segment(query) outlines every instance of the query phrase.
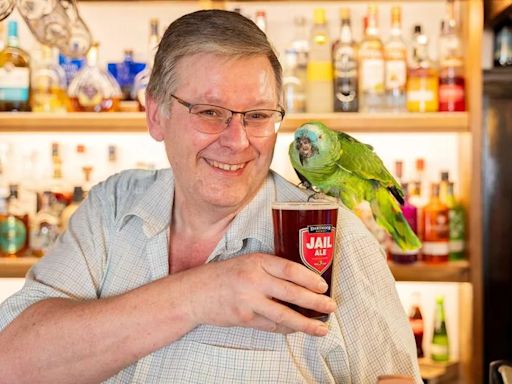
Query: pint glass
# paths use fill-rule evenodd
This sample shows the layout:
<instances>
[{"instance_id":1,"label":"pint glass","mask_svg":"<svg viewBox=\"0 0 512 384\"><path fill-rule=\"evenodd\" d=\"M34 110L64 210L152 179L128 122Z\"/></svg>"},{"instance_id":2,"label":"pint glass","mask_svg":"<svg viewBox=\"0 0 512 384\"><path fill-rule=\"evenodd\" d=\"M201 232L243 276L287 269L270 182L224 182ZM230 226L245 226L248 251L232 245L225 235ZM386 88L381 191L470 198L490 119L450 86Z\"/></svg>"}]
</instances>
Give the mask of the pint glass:
<instances>
[{"instance_id":1,"label":"pint glass","mask_svg":"<svg viewBox=\"0 0 512 384\"><path fill-rule=\"evenodd\" d=\"M273 202L272 207L275 254L279 256L302 264L321 275L329 286L325 294L330 296L332 267L334 253L338 206L335 202ZM290 303L286 303L289 307L306 316L324 321L328 320L328 314L318 312L313 310L300 307Z\"/></svg>"}]
</instances>

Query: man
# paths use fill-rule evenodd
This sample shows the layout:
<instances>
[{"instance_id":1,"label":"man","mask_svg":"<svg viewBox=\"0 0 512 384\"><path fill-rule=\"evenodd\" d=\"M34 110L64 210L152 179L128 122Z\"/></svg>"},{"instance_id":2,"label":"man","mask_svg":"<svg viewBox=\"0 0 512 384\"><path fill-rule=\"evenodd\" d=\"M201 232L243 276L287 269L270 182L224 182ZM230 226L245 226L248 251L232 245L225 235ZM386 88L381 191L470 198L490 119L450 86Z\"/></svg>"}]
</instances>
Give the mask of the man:
<instances>
[{"instance_id":1,"label":"man","mask_svg":"<svg viewBox=\"0 0 512 384\"><path fill-rule=\"evenodd\" d=\"M269 170L277 131L284 114L279 104L281 96L281 67L264 34L247 18L227 11L201 11L186 15L172 23L161 40L147 94L147 122L152 138L164 142L171 169L156 171L125 171L96 186L70 221L69 227L52 249L28 274L25 287L0 306L0 382L91 383L105 381L111 383L327 383L338 382L373 383L380 374L400 373L414 376L419 381L413 339L395 290L394 283L376 243L361 224L348 210L341 208L332 299L322 294L327 289L322 277L301 265L273 256L273 239L270 206L273 200L306 200L306 194ZM328 323L306 318L278 302L282 300L332 315Z\"/></svg>"}]
</instances>

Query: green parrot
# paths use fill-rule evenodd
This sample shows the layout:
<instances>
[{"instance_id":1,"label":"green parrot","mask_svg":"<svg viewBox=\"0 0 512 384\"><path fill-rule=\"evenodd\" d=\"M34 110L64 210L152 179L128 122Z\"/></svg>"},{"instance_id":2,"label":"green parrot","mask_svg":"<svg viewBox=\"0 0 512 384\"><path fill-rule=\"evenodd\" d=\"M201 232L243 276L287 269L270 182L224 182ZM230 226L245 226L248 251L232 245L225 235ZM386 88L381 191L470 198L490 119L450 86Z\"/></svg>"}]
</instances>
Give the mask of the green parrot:
<instances>
[{"instance_id":1,"label":"green parrot","mask_svg":"<svg viewBox=\"0 0 512 384\"><path fill-rule=\"evenodd\" d=\"M404 195L401 187L385 167L382 161L375 153L372 146L360 142L346 133L333 131L320 122L315 121L304 124L295 131L294 140L289 147L289 155L293 166L302 182L306 187L318 189L324 194L339 198L348 208L352 210L365 200L369 202L376 222L388 232L399 247L403 250L415 250L421 246L421 242L410 227L402 213L400 206L404 201Z\"/></svg>"}]
</instances>

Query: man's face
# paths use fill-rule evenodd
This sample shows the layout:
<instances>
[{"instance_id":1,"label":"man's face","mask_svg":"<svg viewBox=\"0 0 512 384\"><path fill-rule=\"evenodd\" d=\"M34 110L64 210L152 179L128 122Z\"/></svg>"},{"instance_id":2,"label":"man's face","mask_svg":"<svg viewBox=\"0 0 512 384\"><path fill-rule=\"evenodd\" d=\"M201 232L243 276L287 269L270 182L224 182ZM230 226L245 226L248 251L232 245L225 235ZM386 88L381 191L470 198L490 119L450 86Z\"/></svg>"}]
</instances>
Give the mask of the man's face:
<instances>
[{"instance_id":1,"label":"man's face","mask_svg":"<svg viewBox=\"0 0 512 384\"><path fill-rule=\"evenodd\" d=\"M230 123L221 133L213 134L203 133L194 128L194 124L201 124L197 116L191 115L186 107L173 100L171 104L169 117L160 117L157 124L150 122L150 133L155 139L164 141L168 158L175 174L176 182L176 201L186 200L203 206L212 206L238 209L250 201L260 187L268 172L272 158L276 135L268 137L247 137L240 114L234 115ZM239 59L229 59L210 54L200 54L183 58L178 64L178 84L175 95L186 102L217 105L236 111L244 111L256 109L277 109L278 105L274 75L268 59L262 56Z\"/></svg>"}]
</instances>

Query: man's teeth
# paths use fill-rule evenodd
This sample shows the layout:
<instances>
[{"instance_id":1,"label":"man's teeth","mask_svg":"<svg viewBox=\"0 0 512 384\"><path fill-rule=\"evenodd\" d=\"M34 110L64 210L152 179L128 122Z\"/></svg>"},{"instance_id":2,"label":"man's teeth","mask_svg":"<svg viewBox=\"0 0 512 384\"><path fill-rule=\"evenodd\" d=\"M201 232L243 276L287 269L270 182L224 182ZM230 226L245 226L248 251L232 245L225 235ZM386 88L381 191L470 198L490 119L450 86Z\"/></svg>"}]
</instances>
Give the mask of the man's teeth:
<instances>
[{"instance_id":1,"label":"man's teeth","mask_svg":"<svg viewBox=\"0 0 512 384\"><path fill-rule=\"evenodd\" d=\"M219 168L223 170L230 171L236 171L245 167L245 163L239 164L230 164L222 163L215 161L208 161L209 164L214 167Z\"/></svg>"}]
</instances>

